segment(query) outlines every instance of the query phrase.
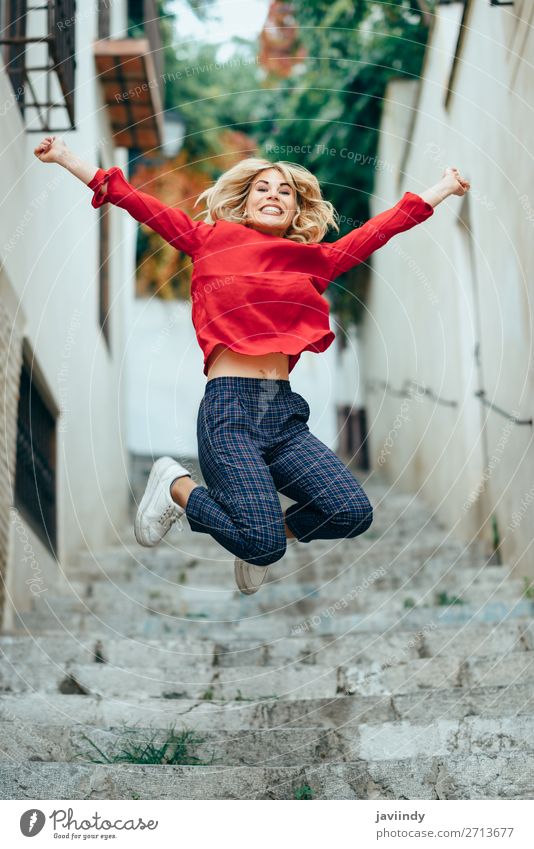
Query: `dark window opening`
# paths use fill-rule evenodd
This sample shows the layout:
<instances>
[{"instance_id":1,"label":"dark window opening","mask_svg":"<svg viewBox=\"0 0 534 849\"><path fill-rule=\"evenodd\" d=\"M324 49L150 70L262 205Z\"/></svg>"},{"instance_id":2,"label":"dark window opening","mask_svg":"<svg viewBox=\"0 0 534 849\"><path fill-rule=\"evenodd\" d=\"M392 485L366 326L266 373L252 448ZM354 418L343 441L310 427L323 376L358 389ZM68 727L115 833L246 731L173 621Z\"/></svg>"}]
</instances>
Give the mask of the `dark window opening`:
<instances>
[{"instance_id":1,"label":"dark window opening","mask_svg":"<svg viewBox=\"0 0 534 849\"><path fill-rule=\"evenodd\" d=\"M109 272L110 260L109 254L110 250L110 231L109 204L103 204L99 209L99 273L98 316L99 324L104 336L108 350L111 351L110 330L110 274ZM104 167L100 158L98 164L100 168Z\"/></svg>"},{"instance_id":2,"label":"dark window opening","mask_svg":"<svg viewBox=\"0 0 534 849\"><path fill-rule=\"evenodd\" d=\"M22 366L19 395L16 449L15 498L15 505L29 525L56 558L57 556L56 479L56 419L46 403L34 378L31 364L24 358Z\"/></svg>"},{"instance_id":3,"label":"dark window opening","mask_svg":"<svg viewBox=\"0 0 534 849\"><path fill-rule=\"evenodd\" d=\"M367 435L367 429L366 412L364 408L355 409L346 405L340 405L338 409L338 453L364 471L369 471L369 459Z\"/></svg>"},{"instance_id":4,"label":"dark window opening","mask_svg":"<svg viewBox=\"0 0 534 849\"><path fill-rule=\"evenodd\" d=\"M110 37L110 4L113 0L99 0L97 5L98 11L98 39L105 39Z\"/></svg>"},{"instance_id":5,"label":"dark window opening","mask_svg":"<svg viewBox=\"0 0 534 849\"><path fill-rule=\"evenodd\" d=\"M10 79L14 94L22 115L24 116L25 70L26 35L27 13L27 0L4 0L0 7L0 26L1 38L10 41L2 44L3 49L2 56L6 71Z\"/></svg>"}]
</instances>

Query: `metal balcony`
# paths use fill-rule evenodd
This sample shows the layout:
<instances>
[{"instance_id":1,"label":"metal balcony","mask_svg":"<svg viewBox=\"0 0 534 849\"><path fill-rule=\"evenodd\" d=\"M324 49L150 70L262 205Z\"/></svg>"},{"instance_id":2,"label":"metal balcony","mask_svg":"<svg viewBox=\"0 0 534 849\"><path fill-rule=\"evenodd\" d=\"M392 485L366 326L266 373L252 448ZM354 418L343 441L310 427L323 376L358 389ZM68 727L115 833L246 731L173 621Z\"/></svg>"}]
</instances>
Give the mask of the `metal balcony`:
<instances>
[{"instance_id":1,"label":"metal balcony","mask_svg":"<svg viewBox=\"0 0 534 849\"><path fill-rule=\"evenodd\" d=\"M10 0L5 6L3 29L0 33L0 43L3 47L3 57L6 70L11 80L17 102L29 132L59 132L75 129L74 96L76 60L75 47L76 0L50 0L39 5L29 5L28 0Z\"/></svg>"},{"instance_id":2,"label":"metal balcony","mask_svg":"<svg viewBox=\"0 0 534 849\"><path fill-rule=\"evenodd\" d=\"M143 26L145 38L114 38L102 37L110 23L104 19L100 21L99 30L100 39L92 43L96 69L108 109L114 145L146 151L153 151L163 144L162 63L162 42L160 37L158 14L153 0L143 0Z\"/></svg>"}]
</instances>

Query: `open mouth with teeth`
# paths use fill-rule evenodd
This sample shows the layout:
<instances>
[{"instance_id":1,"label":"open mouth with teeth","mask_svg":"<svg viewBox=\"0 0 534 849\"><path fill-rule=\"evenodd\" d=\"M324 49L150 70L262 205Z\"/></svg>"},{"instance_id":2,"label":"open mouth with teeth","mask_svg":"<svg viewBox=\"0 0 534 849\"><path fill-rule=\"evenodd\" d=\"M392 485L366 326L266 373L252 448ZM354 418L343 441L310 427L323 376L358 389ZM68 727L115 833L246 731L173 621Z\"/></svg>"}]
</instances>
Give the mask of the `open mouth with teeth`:
<instances>
[{"instance_id":1,"label":"open mouth with teeth","mask_svg":"<svg viewBox=\"0 0 534 849\"><path fill-rule=\"evenodd\" d=\"M283 214L283 210L278 207L272 205L268 205L260 209L261 212L266 214L273 215L281 215Z\"/></svg>"}]
</instances>

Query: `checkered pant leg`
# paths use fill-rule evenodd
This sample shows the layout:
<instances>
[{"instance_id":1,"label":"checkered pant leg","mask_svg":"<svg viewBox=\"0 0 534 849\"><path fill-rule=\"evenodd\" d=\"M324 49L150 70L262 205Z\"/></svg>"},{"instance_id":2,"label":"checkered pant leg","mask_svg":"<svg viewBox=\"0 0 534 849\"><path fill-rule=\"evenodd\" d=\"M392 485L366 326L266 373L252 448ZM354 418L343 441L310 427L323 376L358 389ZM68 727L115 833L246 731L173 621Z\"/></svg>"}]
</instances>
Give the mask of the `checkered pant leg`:
<instances>
[{"instance_id":1,"label":"checkered pant leg","mask_svg":"<svg viewBox=\"0 0 534 849\"><path fill-rule=\"evenodd\" d=\"M286 523L300 542L356 536L368 528L372 521L372 508L361 486L339 457L308 430L309 406L299 394L291 390L289 381L267 380L229 376L211 379L206 385L206 391L198 412L197 427L199 462L206 486L198 486L191 491L186 508L186 516L192 530L209 534L234 555L257 565L267 565L283 557L287 546L283 514L277 490L297 502L286 510Z\"/></svg>"},{"instance_id":2,"label":"checkered pant leg","mask_svg":"<svg viewBox=\"0 0 534 849\"><path fill-rule=\"evenodd\" d=\"M302 542L310 542L317 539L353 538L365 532L371 525L373 518L373 509L366 494L352 473L345 466L337 455L307 429L297 433L276 451L270 462L270 471L278 491L297 502L286 510L286 523L294 535Z\"/></svg>"}]
</instances>

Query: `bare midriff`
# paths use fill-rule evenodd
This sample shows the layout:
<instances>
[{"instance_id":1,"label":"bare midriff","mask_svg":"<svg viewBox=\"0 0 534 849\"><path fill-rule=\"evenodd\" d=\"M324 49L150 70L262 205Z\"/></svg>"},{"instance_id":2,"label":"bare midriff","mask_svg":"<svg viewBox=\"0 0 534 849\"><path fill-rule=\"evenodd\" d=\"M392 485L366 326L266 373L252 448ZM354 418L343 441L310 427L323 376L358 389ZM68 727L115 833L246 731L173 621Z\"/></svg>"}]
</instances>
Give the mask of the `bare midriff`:
<instances>
[{"instance_id":1,"label":"bare midriff","mask_svg":"<svg viewBox=\"0 0 534 849\"><path fill-rule=\"evenodd\" d=\"M221 344L217 344L211 353L208 360L208 367L207 380L222 376L237 376L270 379L280 379L289 380L288 373L289 356L280 352L276 352L255 356L236 352Z\"/></svg>"}]
</instances>

